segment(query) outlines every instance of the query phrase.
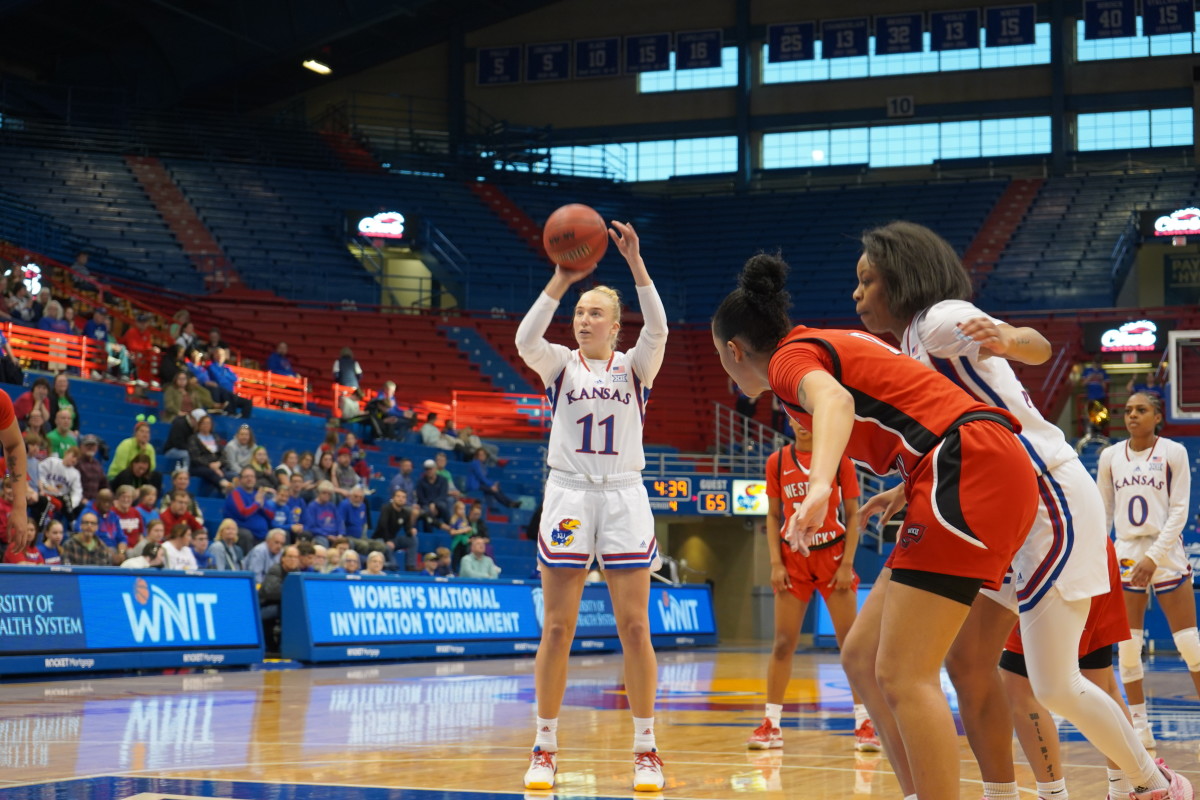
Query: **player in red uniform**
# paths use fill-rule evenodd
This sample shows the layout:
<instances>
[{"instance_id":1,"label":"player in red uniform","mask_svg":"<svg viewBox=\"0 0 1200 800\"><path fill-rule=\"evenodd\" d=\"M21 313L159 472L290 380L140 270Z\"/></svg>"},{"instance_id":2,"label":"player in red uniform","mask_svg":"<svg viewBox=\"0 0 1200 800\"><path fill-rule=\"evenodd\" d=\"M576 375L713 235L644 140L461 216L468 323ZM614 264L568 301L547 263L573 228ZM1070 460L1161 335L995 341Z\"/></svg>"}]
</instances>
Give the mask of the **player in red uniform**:
<instances>
[{"instance_id":1,"label":"player in red uniform","mask_svg":"<svg viewBox=\"0 0 1200 800\"><path fill-rule=\"evenodd\" d=\"M959 750L953 718L939 681L942 662L981 586L999 587L1035 516L1038 501L1035 472L1015 434L1020 426L1008 413L973 400L942 375L933 372L872 335L856 331L792 328L788 318L787 265L776 257L760 254L746 262L737 289L725 298L712 320L713 337L723 368L749 397L772 390L792 415L814 433L809 493L789 521L785 537L805 553L824 516L842 454L878 474L900 473L910 508L895 549L866 602L877 604L878 630L866 631L861 617L844 645L843 661L852 647L876 647L876 695L862 695L875 718L873 704L884 703L895 722L892 731L878 730L886 748L908 755L892 766L903 784L911 785L923 800L944 800L958 796Z\"/></svg>"},{"instance_id":2,"label":"player in red uniform","mask_svg":"<svg viewBox=\"0 0 1200 800\"><path fill-rule=\"evenodd\" d=\"M13 494L12 509L8 516L6 531L0 533L6 549L20 554L35 544L29 537L27 519L27 490L28 480L25 442L17 421L11 398L4 392L0 390L0 444L4 452L4 463L7 474L12 480Z\"/></svg>"},{"instance_id":3,"label":"player in red uniform","mask_svg":"<svg viewBox=\"0 0 1200 800\"><path fill-rule=\"evenodd\" d=\"M767 680L767 699L764 720L746 742L750 749L774 749L783 747L781 726L782 704L791 673L792 662L805 614L814 591L820 593L829 611L839 646L856 618L858 577L852 568L858 542L858 499L860 492L856 471L851 461L843 456L825 517L806 557L781 540L781 527L808 494L812 436L806 428L790 420L796 443L787 445L769 456L766 466L768 506L766 528L771 564L771 584L774 595L775 633ZM881 747L865 707L854 697L856 750L876 753Z\"/></svg>"}]
</instances>

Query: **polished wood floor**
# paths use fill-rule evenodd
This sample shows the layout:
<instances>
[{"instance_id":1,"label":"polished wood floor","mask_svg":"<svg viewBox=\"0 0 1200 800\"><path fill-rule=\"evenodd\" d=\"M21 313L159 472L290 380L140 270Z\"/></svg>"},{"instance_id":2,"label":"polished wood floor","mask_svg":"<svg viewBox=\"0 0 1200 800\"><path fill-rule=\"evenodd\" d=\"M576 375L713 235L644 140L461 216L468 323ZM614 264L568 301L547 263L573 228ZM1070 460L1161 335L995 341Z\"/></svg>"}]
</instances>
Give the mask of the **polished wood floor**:
<instances>
[{"instance_id":1,"label":"polished wood floor","mask_svg":"<svg viewBox=\"0 0 1200 800\"><path fill-rule=\"evenodd\" d=\"M532 658L103 678L0 684L0 800L198 797L255 798L472 798L523 795L521 780L532 735ZM798 655L786 705L784 751L747 752L744 739L762 717L766 653L758 647L660 653L661 696L657 714L658 744L668 771L664 798L786 797L791 799L900 796L886 759L854 753L849 692L833 654ZM532 797L629 797L631 723L622 689L619 655L575 657L560 729L559 786L554 792L527 793ZM1177 660L1158 658L1149 666L1147 679L1160 756L1199 783L1200 710L1188 675ZM1107 785L1101 757L1068 726L1063 729L1068 782L1072 798L1104 798ZM962 797L981 796L977 769L962 738ZM1018 751L1018 780L1032 799L1033 780Z\"/></svg>"}]
</instances>

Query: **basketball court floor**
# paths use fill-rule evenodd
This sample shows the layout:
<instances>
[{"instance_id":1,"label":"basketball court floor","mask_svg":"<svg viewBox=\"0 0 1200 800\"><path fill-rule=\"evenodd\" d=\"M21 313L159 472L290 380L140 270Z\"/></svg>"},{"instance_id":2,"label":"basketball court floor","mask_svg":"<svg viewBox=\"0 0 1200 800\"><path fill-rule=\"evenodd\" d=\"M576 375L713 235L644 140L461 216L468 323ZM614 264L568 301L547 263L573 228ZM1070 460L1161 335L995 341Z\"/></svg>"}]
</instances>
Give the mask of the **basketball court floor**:
<instances>
[{"instance_id":1,"label":"basketball court floor","mask_svg":"<svg viewBox=\"0 0 1200 800\"><path fill-rule=\"evenodd\" d=\"M60 680L0 684L0 800L156 800L221 797L242 800L478 800L513 797L811 798L900 797L898 787L884 758L854 753L849 692L834 653L799 654L785 709L783 751L747 752L743 741L760 720L764 701L766 650L765 646L661 652L657 734L668 782L662 794L635 794L631 789L631 727L617 655L576 656L560 725L559 785L555 791L525 792L521 783L531 739L534 694L531 658L343 666L314 669L265 668L253 671ZM1199 784L1200 707L1182 662L1158 656L1146 668L1159 756ZM1107 790L1103 759L1071 727L1063 726L1068 784L1072 797L1100 800ZM980 777L963 738L962 797L981 797ZM1032 777L1019 754L1017 774L1025 797L1034 798Z\"/></svg>"}]
</instances>

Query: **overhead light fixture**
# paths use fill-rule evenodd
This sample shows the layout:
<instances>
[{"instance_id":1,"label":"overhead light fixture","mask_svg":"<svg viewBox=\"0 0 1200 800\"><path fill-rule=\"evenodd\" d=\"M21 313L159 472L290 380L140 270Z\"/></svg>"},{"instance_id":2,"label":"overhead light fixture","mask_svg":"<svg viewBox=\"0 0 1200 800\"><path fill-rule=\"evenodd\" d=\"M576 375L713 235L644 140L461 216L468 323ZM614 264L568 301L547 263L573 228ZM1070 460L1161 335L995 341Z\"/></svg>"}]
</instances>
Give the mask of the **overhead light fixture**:
<instances>
[{"instance_id":1,"label":"overhead light fixture","mask_svg":"<svg viewBox=\"0 0 1200 800\"><path fill-rule=\"evenodd\" d=\"M321 62L314 59L308 59L302 62L303 67L321 75L329 75L332 71L331 67Z\"/></svg>"}]
</instances>

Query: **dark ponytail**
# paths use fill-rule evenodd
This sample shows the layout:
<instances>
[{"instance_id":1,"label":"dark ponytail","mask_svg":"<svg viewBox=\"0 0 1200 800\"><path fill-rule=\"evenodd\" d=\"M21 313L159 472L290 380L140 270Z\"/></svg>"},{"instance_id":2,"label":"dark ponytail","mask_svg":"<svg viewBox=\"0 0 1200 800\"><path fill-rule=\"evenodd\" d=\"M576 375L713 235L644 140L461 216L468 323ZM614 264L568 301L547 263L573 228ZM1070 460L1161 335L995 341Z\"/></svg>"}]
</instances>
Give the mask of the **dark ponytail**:
<instances>
[{"instance_id":1,"label":"dark ponytail","mask_svg":"<svg viewBox=\"0 0 1200 800\"><path fill-rule=\"evenodd\" d=\"M788 312L791 304L790 295L785 289L789 266L779 256L760 253L746 261L738 280L739 286L724 299L713 316L712 327L715 335L722 343L740 336L753 352L770 353L792 327Z\"/></svg>"}]
</instances>

